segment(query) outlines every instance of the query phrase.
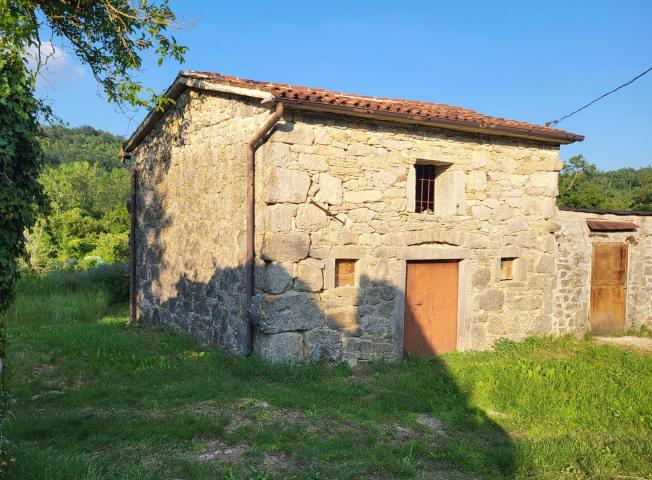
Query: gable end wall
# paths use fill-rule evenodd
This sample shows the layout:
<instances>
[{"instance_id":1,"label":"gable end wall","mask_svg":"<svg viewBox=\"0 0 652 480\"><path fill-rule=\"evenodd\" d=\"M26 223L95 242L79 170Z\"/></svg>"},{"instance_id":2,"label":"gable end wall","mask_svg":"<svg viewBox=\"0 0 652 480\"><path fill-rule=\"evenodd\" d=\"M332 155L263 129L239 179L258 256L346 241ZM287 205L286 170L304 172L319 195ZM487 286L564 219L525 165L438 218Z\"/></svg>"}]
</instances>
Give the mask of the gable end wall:
<instances>
[{"instance_id":1,"label":"gable end wall","mask_svg":"<svg viewBox=\"0 0 652 480\"><path fill-rule=\"evenodd\" d=\"M132 157L139 178L137 208L137 303L140 319L146 323L170 325L207 343L237 354L247 354L250 346L246 344L246 299L244 287L246 171L245 148L246 139L265 121L268 111L259 107L261 101L226 95L216 95L187 91L178 100L173 108L138 147Z\"/></svg>"}]
</instances>

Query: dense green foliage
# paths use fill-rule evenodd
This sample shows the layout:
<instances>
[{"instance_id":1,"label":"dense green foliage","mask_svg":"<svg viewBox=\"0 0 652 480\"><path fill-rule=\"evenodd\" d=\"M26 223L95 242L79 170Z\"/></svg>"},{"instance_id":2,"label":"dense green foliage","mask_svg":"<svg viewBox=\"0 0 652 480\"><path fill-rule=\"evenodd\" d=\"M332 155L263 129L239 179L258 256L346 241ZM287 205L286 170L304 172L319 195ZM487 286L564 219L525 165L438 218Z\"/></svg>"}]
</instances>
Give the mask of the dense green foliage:
<instances>
[{"instance_id":1,"label":"dense green foliage","mask_svg":"<svg viewBox=\"0 0 652 480\"><path fill-rule=\"evenodd\" d=\"M46 162L55 165L83 160L91 164L96 164L108 169L121 166L119 155L119 150L124 139L119 136L87 126L75 128L69 128L59 125L44 127L40 140L44 150Z\"/></svg>"},{"instance_id":2,"label":"dense green foliage","mask_svg":"<svg viewBox=\"0 0 652 480\"><path fill-rule=\"evenodd\" d=\"M17 275L17 260L24 252L24 230L35 222L34 208L45 205L41 187L37 180L41 164L42 154L35 135L38 129L37 118L38 102L34 100L34 80L27 72L25 65L20 55L0 37L0 314L8 307ZM2 433L2 425L6 409L5 388L6 369L3 364L5 343L4 328L0 321L0 473L9 459Z\"/></svg>"},{"instance_id":3,"label":"dense green foliage","mask_svg":"<svg viewBox=\"0 0 652 480\"><path fill-rule=\"evenodd\" d=\"M623 168L612 171L602 171L579 155L569 159L560 173L559 184L559 205L574 208L588 208L622 210L652 210L652 167L644 167L639 169L629 168Z\"/></svg>"},{"instance_id":4,"label":"dense green foliage","mask_svg":"<svg viewBox=\"0 0 652 480\"><path fill-rule=\"evenodd\" d=\"M271 365L253 358L235 358L196 344L195 340L164 328L146 328L126 324L126 305L111 305L110 287L76 277L84 272L62 272L53 277L25 277L19 284L17 300L6 316L12 340L8 352L13 368L11 391L17 402L9 432L16 445L17 463L8 473L8 479L58 480L127 479L357 479L361 478L530 479L651 478L652 468L652 357L648 354L568 338L528 340L524 343L500 342L495 352L450 354L428 360L409 359L399 364L375 364L360 368L316 364L297 367ZM421 413L440 419L444 434L416 422ZM218 460L201 459L214 453Z\"/></svg>"},{"instance_id":5,"label":"dense green foliage","mask_svg":"<svg viewBox=\"0 0 652 480\"><path fill-rule=\"evenodd\" d=\"M41 217L36 225L28 234L28 264L31 269L41 271L52 268L83 267L100 263L126 262L129 254L128 238L129 220L126 204L129 194L129 170L123 167L116 167L108 170L101 166L107 162L101 160L93 165L83 160L47 166L39 179L52 207L49 215ZM45 152L49 151L46 143Z\"/></svg>"}]
</instances>

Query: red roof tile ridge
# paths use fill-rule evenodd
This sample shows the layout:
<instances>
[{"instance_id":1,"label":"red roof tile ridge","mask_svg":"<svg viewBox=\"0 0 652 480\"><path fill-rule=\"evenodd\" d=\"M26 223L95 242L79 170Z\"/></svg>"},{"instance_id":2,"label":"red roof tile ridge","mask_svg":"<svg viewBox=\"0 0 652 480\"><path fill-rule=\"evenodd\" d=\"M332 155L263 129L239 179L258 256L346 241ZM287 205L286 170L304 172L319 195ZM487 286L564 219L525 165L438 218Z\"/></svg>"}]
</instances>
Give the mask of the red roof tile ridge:
<instances>
[{"instance_id":1,"label":"red roof tile ridge","mask_svg":"<svg viewBox=\"0 0 652 480\"><path fill-rule=\"evenodd\" d=\"M566 141L581 141L584 137L564 131L541 125L486 115L471 109L444 104L412 100L370 96L334 91L318 88L244 79L234 76L223 75L215 72L189 71L183 71L180 75L184 77L206 80L231 86L257 89L271 94L278 98L283 98L296 101L327 105L331 105L423 118L428 120L437 119L476 125L483 128L491 128L495 129L506 128L516 129L528 133L541 134L557 137Z\"/></svg>"}]
</instances>

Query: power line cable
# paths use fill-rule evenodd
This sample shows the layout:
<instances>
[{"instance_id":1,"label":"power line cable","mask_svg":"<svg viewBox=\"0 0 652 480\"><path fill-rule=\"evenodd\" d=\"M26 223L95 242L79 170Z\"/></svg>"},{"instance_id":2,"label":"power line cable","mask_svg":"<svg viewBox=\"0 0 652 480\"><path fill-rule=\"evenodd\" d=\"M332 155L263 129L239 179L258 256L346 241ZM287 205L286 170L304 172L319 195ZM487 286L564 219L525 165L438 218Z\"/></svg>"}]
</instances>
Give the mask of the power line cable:
<instances>
[{"instance_id":1,"label":"power line cable","mask_svg":"<svg viewBox=\"0 0 652 480\"><path fill-rule=\"evenodd\" d=\"M627 82L617 87L593 100L587 104L568 114L563 116L559 119L544 123L547 127L551 127L556 125L562 121L574 115L590 106L598 101L615 92L631 84L651 71L652 71L652 66L646 70Z\"/></svg>"}]
</instances>

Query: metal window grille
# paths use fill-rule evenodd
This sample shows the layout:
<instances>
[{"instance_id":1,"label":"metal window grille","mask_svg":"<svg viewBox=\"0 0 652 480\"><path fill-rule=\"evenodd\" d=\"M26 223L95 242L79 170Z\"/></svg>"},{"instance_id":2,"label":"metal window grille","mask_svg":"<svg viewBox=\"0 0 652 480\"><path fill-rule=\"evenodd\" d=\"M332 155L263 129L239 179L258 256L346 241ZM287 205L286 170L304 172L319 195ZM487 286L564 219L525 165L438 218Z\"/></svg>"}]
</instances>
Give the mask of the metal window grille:
<instances>
[{"instance_id":1,"label":"metal window grille","mask_svg":"<svg viewBox=\"0 0 652 480\"><path fill-rule=\"evenodd\" d=\"M433 213L435 204L435 180L437 172L435 165L422 165L419 164L415 165L416 173L416 193L415 197L416 201L415 210L417 213L429 211Z\"/></svg>"}]
</instances>

